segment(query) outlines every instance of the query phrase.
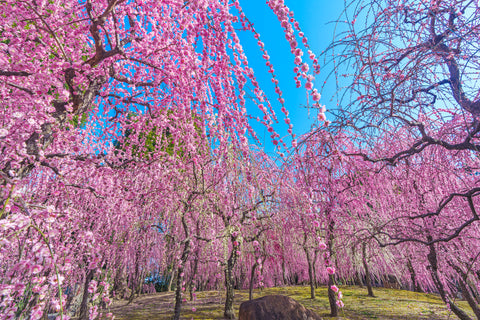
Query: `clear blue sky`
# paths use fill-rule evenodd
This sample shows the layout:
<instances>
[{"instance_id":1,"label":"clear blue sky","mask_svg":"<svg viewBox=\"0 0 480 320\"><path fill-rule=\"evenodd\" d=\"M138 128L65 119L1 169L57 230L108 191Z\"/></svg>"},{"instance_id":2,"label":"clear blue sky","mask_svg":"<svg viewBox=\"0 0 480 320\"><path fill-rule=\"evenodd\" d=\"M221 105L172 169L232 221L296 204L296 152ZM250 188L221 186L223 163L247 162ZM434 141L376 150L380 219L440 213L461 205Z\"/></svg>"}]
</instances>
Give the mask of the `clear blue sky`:
<instances>
[{"instance_id":1,"label":"clear blue sky","mask_svg":"<svg viewBox=\"0 0 480 320\"><path fill-rule=\"evenodd\" d=\"M290 117L294 126L294 133L299 135L308 131L316 118L317 114L316 110L311 110L309 115L308 110L302 106L306 105L305 88L297 89L293 78L294 58L290 51L290 46L286 40L279 21L267 4L261 0L239 0L245 13L261 37L270 56L279 81L279 85L283 92L287 108L290 112ZM295 13L295 17L308 39L313 52L318 55L333 41L335 24L329 22L337 20L344 7L343 1L333 0L285 0L285 4ZM269 98L274 106L280 123L274 127L281 136L287 135L283 119L271 79L261 53L251 32L239 32L240 39L247 56L250 66L254 69L258 82ZM265 149L269 152L273 151L273 146L268 132L260 125L254 126L261 141L265 141ZM327 91L323 93L320 103L332 108L334 103L329 101L333 93L334 85L332 83ZM328 69L323 69L315 85L319 90ZM248 110L252 113L257 114L256 110ZM249 109L256 108L252 105L248 105ZM304 61L309 60L304 56ZM327 118L331 117L327 112Z\"/></svg>"}]
</instances>

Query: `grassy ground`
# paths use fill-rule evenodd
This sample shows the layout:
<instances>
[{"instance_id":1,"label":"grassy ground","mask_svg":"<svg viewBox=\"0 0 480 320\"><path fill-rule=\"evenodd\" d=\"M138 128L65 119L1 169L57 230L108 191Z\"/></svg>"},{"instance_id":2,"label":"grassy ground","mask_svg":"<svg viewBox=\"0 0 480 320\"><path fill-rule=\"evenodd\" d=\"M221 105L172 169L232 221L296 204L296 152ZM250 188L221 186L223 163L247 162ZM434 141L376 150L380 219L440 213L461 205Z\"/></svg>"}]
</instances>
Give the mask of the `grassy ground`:
<instances>
[{"instance_id":1,"label":"grassy ground","mask_svg":"<svg viewBox=\"0 0 480 320\"><path fill-rule=\"evenodd\" d=\"M345 307L340 310L340 315L337 319L363 320L368 319L384 319L393 320L406 319L410 320L429 319L444 320L457 318L449 312L438 296L430 294L421 294L402 290L379 288L374 288L375 298L368 297L366 289L350 286L342 286L341 290L344 296ZM173 293L159 293L141 296L128 305L126 301L117 301L110 307L117 320L165 320L171 318L173 311ZM199 292L197 300L193 302L187 301L182 308L182 319L223 319L223 292L213 291ZM311 301L309 287L278 287L254 291L254 298L272 294L279 294L288 295L327 319L329 314L327 292L325 286L316 290L317 299ZM235 309L238 316L238 309L241 302L248 300L248 291L236 291L235 302ZM458 301L459 306L473 316L471 310L464 301ZM196 311L192 312L194 306Z\"/></svg>"}]
</instances>

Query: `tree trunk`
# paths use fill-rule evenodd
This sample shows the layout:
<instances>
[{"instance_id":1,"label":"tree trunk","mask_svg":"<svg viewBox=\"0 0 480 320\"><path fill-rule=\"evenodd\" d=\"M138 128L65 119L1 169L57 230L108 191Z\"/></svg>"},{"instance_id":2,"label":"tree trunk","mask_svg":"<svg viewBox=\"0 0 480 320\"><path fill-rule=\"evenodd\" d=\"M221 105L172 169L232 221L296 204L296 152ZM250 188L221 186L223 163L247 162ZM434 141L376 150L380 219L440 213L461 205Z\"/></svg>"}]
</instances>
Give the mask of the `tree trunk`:
<instances>
[{"instance_id":1,"label":"tree trunk","mask_svg":"<svg viewBox=\"0 0 480 320\"><path fill-rule=\"evenodd\" d=\"M64 309L66 314L68 312L74 299L77 294L77 288L78 284L76 282L67 296Z\"/></svg>"},{"instance_id":2,"label":"tree trunk","mask_svg":"<svg viewBox=\"0 0 480 320\"><path fill-rule=\"evenodd\" d=\"M480 320L480 310L475 300L468 287L468 284L465 283L463 279L459 279L459 282L461 289L463 295L472 309L474 313L478 320Z\"/></svg>"},{"instance_id":3,"label":"tree trunk","mask_svg":"<svg viewBox=\"0 0 480 320\"><path fill-rule=\"evenodd\" d=\"M310 288L311 298L313 301L315 298L315 285L314 281L315 281L313 273L313 267L310 255L310 253L307 247L305 246L304 245L304 249L306 256L308 265L309 281Z\"/></svg>"},{"instance_id":4,"label":"tree trunk","mask_svg":"<svg viewBox=\"0 0 480 320\"><path fill-rule=\"evenodd\" d=\"M129 304L134 300L139 284L139 264L140 254L138 250L137 251L135 255L135 266L134 273L130 275L131 283L131 293L129 299Z\"/></svg>"},{"instance_id":5,"label":"tree trunk","mask_svg":"<svg viewBox=\"0 0 480 320\"><path fill-rule=\"evenodd\" d=\"M421 287L416 278L416 273L414 269L410 259L408 259L407 262L407 267L410 273L411 280L412 284L412 289L413 291L423 293L423 291Z\"/></svg>"},{"instance_id":6,"label":"tree trunk","mask_svg":"<svg viewBox=\"0 0 480 320\"><path fill-rule=\"evenodd\" d=\"M363 288L364 284L363 281L363 277L361 276L359 271L357 269L356 274L356 281L359 287L362 288Z\"/></svg>"},{"instance_id":7,"label":"tree trunk","mask_svg":"<svg viewBox=\"0 0 480 320\"><path fill-rule=\"evenodd\" d=\"M181 258L180 259L180 264L177 268L177 278L175 294L175 300L174 315L173 320L179 320L180 318L182 299L182 291L185 289L183 288L184 270L185 266L191 251L191 241L189 238L189 232L187 223L185 217L185 213L182 217L182 223L186 239L184 241L184 246ZM187 205L184 210L184 214L187 210Z\"/></svg>"},{"instance_id":8,"label":"tree trunk","mask_svg":"<svg viewBox=\"0 0 480 320\"><path fill-rule=\"evenodd\" d=\"M354 271L354 275L352 277L352 285L358 285L361 289L362 287L359 277L359 274L356 262L356 246L354 243L351 248L351 254L353 267Z\"/></svg>"},{"instance_id":9,"label":"tree trunk","mask_svg":"<svg viewBox=\"0 0 480 320\"><path fill-rule=\"evenodd\" d=\"M334 279L335 275L329 273L327 287L328 285L328 295L330 307L330 316L334 317L338 317L338 307L336 303L336 293L330 288L335 284ZM328 225L328 243L327 241L329 255L326 259L325 263L328 265L332 262L330 260L334 255L333 245L334 239L334 231L335 221L331 218ZM327 211L327 215L330 219L330 211Z\"/></svg>"},{"instance_id":10,"label":"tree trunk","mask_svg":"<svg viewBox=\"0 0 480 320\"><path fill-rule=\"evenodd\" d=\"M144 270L140 273L140 277L137 282L138 283L136 293L137 293L137 297L141 295L144 288L145 282L145 280L147 275Z\"/></svg>"},{"instance_id":11,"label":"tree trunk","mask_svg":"<svg viewBox=\"0 0 480 320\"><path fill-rule=\"evenodd\" d=\"M233 309L234 295L233 280L231 279L232 275L232 271L227 265L227 269L225 271L225 279L226 293L226 297L224 309L224 317L227 319L235 319L235 314Z\"/></svg>"},{"instance_id":12,"label":"tree trunk","mask_svg":"<svg viewBox=\"0 0 480 320\"><path fill-rule=\"evenodd\" d=\"M328 284L328 295L330 307L330 312L331 310L330 316L333 317L337 317L338 315L338 307L336 303L336 294L331 288L334 284L334 275L329 275Z\"/></svg>"},{"instance_id":13,"label":"tree trunk","mask_svg":"<svg viewBox=\"0 0 480 320\"><path fill-rule=\"evenodd\" d=\"M80 307L80 312L78 320L89 320L88 299L89 294L88 290L89 284L93 279L95 271L94 269L87 271L84 284L82 300Z\"/></svg>"},{"instance_id":14,"label":"tree trunk","mask_svg":"<svg viewBox=\"0 0 480 320\"><path fill-rule=\"evenodd\" d=\"M239 289L243 289L245 288L246 272L246 266L245 268L242 264L240 274L239 286Z\"/></svg>"},{"instance_id":15,"label":"tree trunk","mask_svg":"<svg viewBox=\"0 0 480 320\"><path fill-rule=\"evenodd\" d=\"M236 263L237 256L235 247L234 247L227 262L225 273L225 279L226 295L224 311L224 315L225 319L236 319L233 307L234 299L233 275L233 269ZM236 240L232 238L232 243Z\"/></svg>"},{"instance_id":16,"label":"tree trunk","mask_svg":"<svg viewBox=\"0 0 480 320\"><path fill-rule=\"evenodd\" d=\"M471 291L470 290L468 283L468 274L464 272L461 268L456 265L451 261L447 263L460 275L459 282L460 288L465 299L468 303L472 309L478 320L479 319L480 320L480 310Z\"/></svg>"},{"instance_id":17,"label":"tree trunk","mask_svg":"<svg viewBox=\"0 0 480 320\"><path fill-rule=\"evenodd\" d=\"M126 279L125 266L121 261L117 261L116 266L116 272L114 280L113 289L115 293L115 295L122 299L124 298L126 290L128 289L128 287Z\"/></svg>"},{"instance_id":18,"label":"tree trunk","mask_svg":"<svg viewBox=\"0 0 480 320\"><path fill-rule=\"evenodd\" d=\"M313 301L315 298L315 287L313 271L312 261L309 250L307 246L307 242L308 238L306 233L304 233L303 248L306 255L307 263L308 265L309 281L310 288L311 298Z\"/></svg>"},{"instance_id":19,"label":"tree trunk","mask_svg":"<svg viewBox=\"0 0 480 320\"><path fill-rule=\"evenodd\" d=\"M318 256L319 250L315 250L314 253L314 257L312 265L313 265L313 276L315 285L315 289L318 289L319 283L318 279L317 281L316 270L316 263L318 259Z\"/></svg>"},{"instance_id":20,"label":"tree trunk","mask_svg":"<svg viewBox=\"0 0 480 320\"><path fill-rule=\"evenodd\" d=\"M364 242L362 245L362 260L363 266L365 271L366 283L368 294L368 296L373 297L375 297L373 293L372 283L367 261L366 256L366 245Z\"/></svg>"},{"instance_id":21,"label":"tree trunk","mask_svg":"<svg viewBox=\"0 0 480 320\"><path fill-rule=\"evenodd\" d=\"M447 296L442 283L439 276L438 271L438 263L436 251L434 244L429 244L429 252L427 256L430 266L430 273L433 281L443 301L448 305L450 309L459 319L464 320L473 320L468 315L451 301ZM427 241L432 241L432 236L427 236Z\"/></svg>"},{"instance_id":22,"label":"tree trunk","mask_svg":"<svg viewBox=\"0 0 480 320\"><path fill-rule=\"evenodd\" d=\"M182 280L184 279L183 274L183 269L184 271L183 265L180 265L177 269L177 277L175 294L175 298L174 315L173 320L179 320L180 318L182 299Z\"/></svg>"},{"instance_id":23,"label":"tree trunk","mask_svg":"<svg viewBox=\"0 0 480 320\"><path fill-rule=\"evenodd\" d=\"M175 277L176 273L175 274L175 270L173 267L172 270L170 274L169 282L168 284L167 291L170 292L172 291L173 281Z\"/></svg>"},{"instance_id":24,"label":"tree trunk","mask_svg":"<svg viewBox=\"0 0 480 320\"><path fill-rule=\"evenodd\" d=\"M249 300L252 300L253 298L253 291L254 281L255 271L258 265L256 261L252 267L250 278L249 289Z\"/></svg>"},{"instance_id":25,"label":"tree trunk","mask_svg":"<svg viewBox=\"0 0 480 320\"><path fill-rule=\"evenodd\" d=\"M190 301L193 301L193 290L194 282L198 269L198 265L199 255L198 250L197 250L193 264L193 269L192 274L189 281L189 287Z\"/></svg>"},{"instance_id":26,"label":"tree trunk","mask_svg":"<svg viewBox=\"0 0 480 320\"><path fill-rule=\"evenodd\" d=\"M179 320L180 318L182 299L182 292L184 288L182 284L184 277L184 267L189 255L190 251L190 240L187 239L185 242L183 252L181 258L181 263L177 269L177 277L175 295L175 300L174 315L173 320Z\"/></svg>"},{"instance_id":27,"label":"tree trunk","mask_svg":"<svg viewBox=\"0 0 480 320\"><path fill-rule=\"evenodd\" d=\"M288 281L287 279L286 272L285 259L283 256L282 263L282 273L283 281L284 285L288 285Z\"/></svg>"}]
</instances>

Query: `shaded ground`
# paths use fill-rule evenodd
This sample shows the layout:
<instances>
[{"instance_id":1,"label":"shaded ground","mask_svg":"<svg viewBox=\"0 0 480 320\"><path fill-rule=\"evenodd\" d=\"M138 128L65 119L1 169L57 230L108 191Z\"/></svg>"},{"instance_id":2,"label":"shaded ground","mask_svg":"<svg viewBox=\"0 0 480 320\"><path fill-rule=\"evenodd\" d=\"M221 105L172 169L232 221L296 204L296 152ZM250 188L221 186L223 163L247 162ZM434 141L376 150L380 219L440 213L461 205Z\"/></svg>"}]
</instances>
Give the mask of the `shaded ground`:
<instances>
[{"instance_id":1,"label":"shaded ground","mask_svg":"<svg viewBox=\"0 0 480 320\"><path fill-rule=\"evenodd\" d=\"M365 289L349 286L341 286L344 298L345 307L341 310L339 319L361 320L370 319L407 320L434 319L438 320L457 319L454 315L449 312L438 296L394 289L374 288L375 298L368 297ZM173 293L159 293L141 296L128 305L126 301L115 301L110 310L115 316L115 320L165 320L170 319L173 313L174 299ZM182 308L182 319L222 319L224 295L222 291L199 292L196 302L187 301ZM281 294L290 296L327 319L333 319L328 317L328 304L327 291L325 287L316 290L317 300L310 300L309 287L277 287L255 291L254 298L272 294ZM236 291L235 300L235 309L238 316L238 308L240 303L248 299L248 291ZM471 310L463 300L457 303L473 317ZM192 308L196 308L196 312L192 312Z\"/></svg>"}]
</instances>

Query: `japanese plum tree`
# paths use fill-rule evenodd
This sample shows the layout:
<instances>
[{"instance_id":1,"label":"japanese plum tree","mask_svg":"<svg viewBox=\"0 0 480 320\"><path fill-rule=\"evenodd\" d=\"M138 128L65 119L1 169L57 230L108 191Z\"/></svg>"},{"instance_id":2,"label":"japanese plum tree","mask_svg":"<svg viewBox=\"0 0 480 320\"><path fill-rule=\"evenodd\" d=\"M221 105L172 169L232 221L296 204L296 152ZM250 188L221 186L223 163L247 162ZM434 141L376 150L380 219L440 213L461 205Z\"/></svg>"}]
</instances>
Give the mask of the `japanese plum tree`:
<instances>
[{"instance_id":1,"label":"japanese plum tree","mask_svg":"<svg viewBox=\"0 0 480 320\"><path fill-rule=\"evenodd\" d=\"M385 184L379 183L377 175L380 175L379 169L380 165L369 162L358 161L354 158L342 157L342 164L345 174L342 192L338 195L342 196L342 210L337 219L337 231L338 235L335 247L338 255L345 257L336 263L343 278L352 279L356 283L361 285L366 284L369 296L373 296L372 282L374 277L385 282L390 278L403 280L406 269L397 263L404 258L399 249L392 247L382 247L377 242L374 235L389 219L378 212L371 203L382 202L381 193L388 194ZM354 143L349 143L343 142L344 151L355 148Z\"/></svg>"},{"instance_id":2,"label":"japanese plum tree","mask_svg":"<svg viewBox=\"0 0 480 320\"><path fill-rule=\"evenodd\" d=\"M60 172L55 166L56 159L75 153L81 141L78 124L87 121L83 132L90 134L97 150L106 151L105 141L110 141L129 126L128 115L133 111L146 116L135 123L132 139L141 140L149 128L165 129L170 119L176 122L175 130L171 130L172 139L182 141L186 150L194 150L195 127L190 120L192 109L203 124L208 123L210 139L222 144L239 141L246 145L246 131L254 135L247 121L244 96L246 83L250 80L255 89L253 93L256 101L270 104L255 80L253 70L249 67L233 26L239 19L243 28L254 30L247 22L237 1L232 4L239 10L231 13L230 5L215 1L173 2L130 2L112 1L93 2L89 1L77 3L54 1L38 3L26 1L2 3L2 66L0 70L2 79L2 97L5 107L1 134L4 159L2 163L3 175L10 177L24 177L35 164ZM295 54L300 55L291 22L292 15L282 1L268 1L281 21ZM271 108L261 106L265 123L270 125L276 119ZM166 109L171 110L167 120ZM308 43L302 33L303 42Z\"/></svg>"},{"instance_id":3,"label":"japanese plum tree","mask_svg":"<svg viewBox=\"0 0 480 320\"><path fill-rule=\"evenodd\" d=\"M275 188L278 172L273 164L264 153L251 153L248 158L238 161L239 156L231 153L222 160L224 176L217 189L217 193L210 198L213 216L216 216L217 233L222 236L224 256L220 260L223 269L226 293L224 316L228 319L235 319L233 307L234 295L234 269L241 254L241 248L245 242L258 241L258 236L267 230L272 228L267 221L275 214L269 209L275 193Z\"/></svg>"},{"instance_id":4,"label":"japanese plum tree","mask_svg":"<svg viewBox=\"0 0 480 320\"><path fill-rule=\"evenodd\" d=\"M158 257L162 250L162 246L143 245L155 235L150 228L149 208L136 206L132 192L140 191L144 186L140 179L135 182L135 177L139 178L144 172L123 172L123 177L109 167L102 167L90 172L93 175L85 177L77 174L82 168L72 167L62 178L51 181L52 177L46 171L34 169L32 177L26 183L20 182L20 190L12 198L10 213L2 222L2 231L4 247L3 256L9 261L4 266L3 290L13 301L16 311L8 309L8 305L3 306L6 316L11 310L19 316L23 313L31 313L32 317L42 316L43 309L57 311L79 307L80 318L89 318L87 304L91 303L98 304L102 298L97 291L103 294L104 302L108 302L109 296L108 284L113 283L117 273L121 273L123 268L118 265L125 265L131 285L141 277L138 271L138 263L147 264L150 258ZM75 307L74 298L79 298L76 287L79 283L83 284L83 299L79 306ZM24 294L15 294L7 292L14 287L13 283L24 286ZM102 193L82 187L86 178ZM64 294L59 294L56 288L68 288ZM13 222L21 218L22 223L19 227ZM95 307L90 310L90 316L97 313ZM118 210L125 210L125 214L119 215ZM59 279L54 282L52 277Z\"/></svg>"},{"instance_id":5,"label":"japanese plum tree","mask_svg":"<svg viewBox=\"0 0 480 320\"><path fill-rule=\"evenodd\" d=\"M479 99L478 78L478 33L479 5L477 1L388 1L348 1L342 21L346 29L330 47L325 56L332 54L330 62L334 65L340 91L335 124L356 143L354 147L344 153L379 165L372 168L380 173L370 176L371 182L364 185L370 207L377 226L369 231L382 246L387 245L417 251L413 263L410 257L405 257L410 274L425 286L438 292L456 315L463 319L470 318L453 304L449 297L457 289L445 279L458 279L455 269L443 259L457 255L454 244L464 237L471 237L478 226L477 202L478 182L475 178L478 165ZM430 269L425 274L425 266Z\"/></svg>"},{"instance_id":6,"label":"japanese plum tree","mask_svg":"<svg viewBox=\"0 0 480 320\"><path fill-rule=\"evenodd\" d=\"M180 213L177 219L179 224L178 228L183 231L184 235L182 240L174 238L174 241L179 241L182 246L179 257L178 258L175 300L174 319L179 319L180 315L183 291L185 291L184 268L189 258L191 252L192 242L193 242L190 235L191 231L191 224L187 222L188 216L190 214L201 212L204 210L199 210L194 206L198 198L206 193L207 190L205 182L205 177L202 171L204 170L203 166L198 172L194 164L192 164L192 181L186 185L181 187L179 191L181 193L185 192L184 196L180 198L180 208L178 208L179 213ZM180 231L174 231L173 234L181 235ZM188 188L190 183L192 185Z\"/></svg>"},{"instance_id":7,"label":"japanese plum tree","mask_svg":"<svg viewBox=\"0 0 480 320\"><path fill-rule=\"evenodd\" d=\"M342 144L342 135L335 138L323 128L317 128L303 137L297 153L293 157L291 165L292 171L291 175L294 187L298 194L297 198L289 201L285 199L283 205L290 206L292 210L297 212L290 215L297 216L296 226L304 229L299 234L303 234L301 246L305 253L308 265L311 294L311 299L315 298L316 271L315 264L320 248L322 252L328 281L328 293L332 317L338 315L338 306L342 307L341 294L335 284L335 271L338 267L336 262L335 245L337 235L345 233L337 229L336 224L345 224L343 204L345 198L343 194L348 187L346 183L349 173L342 160L342 155L339 148ZM295 194L290 191L290 199Z\"/></svg>"},{"instance_id":8,"label":"japanese plum tree","mask_svg":"<svg viewBox=\"0 0 480 320\"><path fill-rule=\"evenodd\" d=\"M427 290L439 292L442 298L452 311L461 319L471 319L468 315L455 304L452 298L460 291L465 298L470 301L475 314L478 307L473 302L476 293L478 280L475 276L478 239L476 217L470 217L471 213L475 214L478 200L468 191L475 189L478 179L474 169L478 161L476 155L470 151L447 151L440 146L432 146L420 152L400 161L393 166L380 162L354 162L355 168L351 177L350 187L344 195L346 199L344 208L350 217L352 230L343 233L355 241L352 245L360 247L366 275L371 271L378 276L386 273L395 275L410 274L410 279L399 276L399 280L405 282L411 280L413 288L421 287ZM390 139L380 138L374 142L379 154L393 148L397 150L404 148L409 139L397 140L395 136ZM355 145L351 145L350 151L345 148L345 153L354 153ZM393 258L396 262L396 268L389 267ZM352 162L354 158L345 158ZM375 249L363 251L369 247ZM467 244L466 238L471 239Z\"/></svg>"},{"instance_id":9,"label":"japanese plum tree","mask_svg":"<svg viewBox=\"0 0 480 320\"><path fill-rule=\"evenodd\" d=\"M301 171L293 164L289 164L293 172L289 172L291 181L287 181L281 189L282 192L281 197L282 201L281 206L282 216L289 218L283 224L284 232L292 235L290 242L297 250L301 250L305 253L308 273L308 280L310 284L311 294L311 299L315 299L315 285L316 279L314 270L317 254L314 253L318 246L317 234L316 229L320 226L313 212L312 199L308 196L308 192L302 184L305 180L295 179L294 172ZM288 178L286 174L284 179Z\"/></svg>"},{"instance_id":10,"label":"japanese plum tree","mask_svg":"<svg viewBox=\"0 0 480 320\"><path fill-rule=\"evenodd\" d=\"M350 80L344 88L338 111L342 125L351 126L353 130L362 133L355 139L365 138L391 132L394 127L404 127L408 129L408 143L404 148L377 155L373 159L382 159L393 163L412 154L420 152L430 145L439 145L450 150L476 150L477 118L479 105L477 84L478 76L478 56L476 52L478 44L478 3L474 1L388 1L356 1L348 4L344 18L347 30L341 34L331 48L337 74ZM447 124L457 119L451 126L457 135L441 136L440 126ZM356 72L342 74L347 70L341 67L348 63Z\"/></svg>"},{"instance_id":11,"label":"japanese plum tree","mask_svg":"<svg viewBox=\"0 0 480 320\"><path fill-rule=\"evenodd\" d=\"M451 299L458 290L455 283L451 283L448 279L457 279L464 296L468 298L475 286L467 289L465 282L468 276L477 283L474 273L477 267L475 256L478 252L477 244L478 234L478 225L469 218L470 212L476 212L475 208L478 204L478 200L456 192L456 190L470 190L477 182L476 176L464 170L464 166L468 166L477 161L470 152L464 153L446 154L440 147L436 146L412 157L393 168L385 168L373 178L384 187L381 189L369 187L371 199L367 200L378 216L377 225L370 233L382 246L411 243L404 248L416 248L416 260L428 268L415 269L415 275L430 281L422 283L422 287L430 287L439 292L442 298L452 311L461 319L471 319ZM431 214L437 212L439 203L441 204L442 216ZM478 310L474 302L472 308L476 314ZM464 272L468 268L470 275ZM470 239L467 244L466 238Z\"/></svg>"},{"instance_id":12,"label":"japanese plum tree","mask_svg":"<svg viewBox=\"0 0 480 320\"><path fill-rule=\"evenodd\" d=\"M252 85L253 103L257 104L270 131L277 118L270 101L259 87L237 36L236 26L253 33L273 75L274 71L259 35L245 17L238 2L208 1L79 1L1 1L0 6L0 95L2 102L0 122L0 196L2 287L1 318L23 318L38 319L50 311L59 312L60 318L66 319L67 302L74 304L71 288L80 283L83 291L80 318L95 318L98 314L96 307L85 309L100 297L108 299L110 282L119 289L124 275L132 288L137 291L152 256L161 264L165 261L164 245L169 235L181 238L180 263L173 262L177 269L177 289L182 287L182 268L190 255L192 235L205 236L194 232L195 221L207 206L196 201L205 190L194 178L200 167L210 161L217 161L232 148L239 154L248 153L248 139L257 137L249 124L245 99L247 85ZM299 67L302 62L296 34L307 48L309 43L283 1L267 1L278 17ZM289 119L277 80L275 89L288 125ZM124 147L121 156L111 141L127 142L136 148ZM297 77L313 80L313 75L298 71ZM312 101L318 101L320 95L309 86ZM273 134L274 143L284 145L277 134ZM172 228L162 232L153 225ZM214 173L204 181L216 181ZM179 183L178 175L187 177ZM136 113L135 121L128 117Z\"/></svg>"},{"instance_id":13,"label":"japanese plum tree","mask_svg":"<svg viewBox=\"0 0 480 320\"><path fill-rule=\"evenodd\" d=\"M434 146L439 146L445 151L478 152L477 137L479 130L478 122L479 92L477 84L479 59L477 54L479 9L477 1L402 1L357 1L349 3L344 16L347 29L330 48L338 77L345 76L349 81L340 95L337 124L345 129L357 143L358 150L350 153L366 160L393 164ZM475 197L479 191L475 187L461 192ZM370 142L382 140L392 145L382 147ZM473 221L478 219L472 210L469 214ZM442 215L441 203L437 203L440 209L434 215ZM352 73L341 66L348 66L356 71ZM394 143L401 140L402 144Z\"/></svg>"}]
</instances>

